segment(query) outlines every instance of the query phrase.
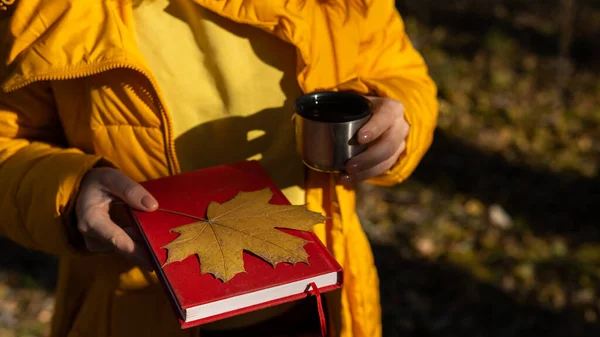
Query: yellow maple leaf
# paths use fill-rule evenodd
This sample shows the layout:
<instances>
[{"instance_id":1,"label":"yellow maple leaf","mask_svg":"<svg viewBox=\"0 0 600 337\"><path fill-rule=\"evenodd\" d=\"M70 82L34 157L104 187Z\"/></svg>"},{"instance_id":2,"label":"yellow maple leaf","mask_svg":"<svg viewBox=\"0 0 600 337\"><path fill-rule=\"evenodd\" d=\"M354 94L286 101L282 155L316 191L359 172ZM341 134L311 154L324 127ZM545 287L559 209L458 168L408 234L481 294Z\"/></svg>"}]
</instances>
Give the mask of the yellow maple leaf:
<instances>
[{"instance_id":1,"label":"yellow maple leaf","mask_svg":"<svg viewBox=\"0 0 600 337\"><path fill-rule=\"evenodd\" d=\"M221 204L212 201L207 208L207 218L169 230L178 233L178 237L163 247L168 251L167 259L163 266L181 260L195 254L199 257L202 274L210 273L225 283L239 273L244 272L242 253L246 250L258 256L274 266L281 262L292 263L303 262L308 263L308 255L303 247L308 241L275 229L282 228L310 231L314 225L324 222L326 218L318 213L307 210L305 206L275 205L268 203L272 196L272 191L268 188L252 192L240 192L233 198Z\"/></svg>"}]
</instances>

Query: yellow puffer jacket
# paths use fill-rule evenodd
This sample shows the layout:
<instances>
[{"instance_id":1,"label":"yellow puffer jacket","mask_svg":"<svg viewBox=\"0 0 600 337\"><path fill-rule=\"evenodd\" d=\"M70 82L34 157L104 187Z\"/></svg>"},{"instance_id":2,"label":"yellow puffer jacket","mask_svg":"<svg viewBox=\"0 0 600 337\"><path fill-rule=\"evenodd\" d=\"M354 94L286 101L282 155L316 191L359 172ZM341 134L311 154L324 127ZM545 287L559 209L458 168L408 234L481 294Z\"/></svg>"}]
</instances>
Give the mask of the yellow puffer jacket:
<instances>
[{"instance_id":1,"label":"yellow puffer jacket","mask_svg":"<svg viewBox=\"0 0 600 337\"><path fill-rule=\"evenodd\" d=\"M0 96L0 233L23 245L61 256L56 311L51 336L92 337L99 336L193 336L197 330L180 330L155 275L145 273L115 256L91 256L78 252L73 243L73 204L81 178L93 165L114 165L134 179L140 181L175 174L179 169L174 149L169 112L165 110L160 90L135 44L131 2L122 0L79 1L75 0L2 0L0 15L0 77L3 89ZM436 89L419 54L412 47L392 0L194 0L200 5L228 19L260 28L296 46L298 53L297 81L304 92L319 90L349 90L394 98L404 103L406 118L411 126L406 152L392 170L370 182L389 185L402 181L413 171L431 142L437 116ZM342 292L329 295L330 314L336 334L345 337L378 337L381 333L378 279L370 247L356 215L354 192L336 183L332 176L310 172L307 183L307 202L314 209L331 217L332 221L315 229L345 269L345 285Z\"/></svg>"}]
</instances>

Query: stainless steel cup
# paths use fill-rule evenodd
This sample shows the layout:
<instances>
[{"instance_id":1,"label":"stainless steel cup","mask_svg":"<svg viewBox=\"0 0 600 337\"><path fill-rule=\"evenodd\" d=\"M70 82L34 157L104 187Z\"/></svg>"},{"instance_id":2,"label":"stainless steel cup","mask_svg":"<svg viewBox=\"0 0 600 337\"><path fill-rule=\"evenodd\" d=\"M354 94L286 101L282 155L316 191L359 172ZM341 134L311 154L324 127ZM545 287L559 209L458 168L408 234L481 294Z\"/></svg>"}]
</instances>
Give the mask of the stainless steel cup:
<instances>
[{"instance_id":1,"label":"stainless steel cup","mask_svg":"<svg viewBox=\"0 0 600 337\"><path fill-rule=\"evenodd\" d=\"M349 92L318 92L305 95L298 98L295 103L295 116L294 114L297 149L305 165L314 170L324 172L343 172L345 165L349 159L366 150L367 146L359 144L356 137L358 131L371 117L372 103L363 96Z\"/></svg>"}]
</instances>

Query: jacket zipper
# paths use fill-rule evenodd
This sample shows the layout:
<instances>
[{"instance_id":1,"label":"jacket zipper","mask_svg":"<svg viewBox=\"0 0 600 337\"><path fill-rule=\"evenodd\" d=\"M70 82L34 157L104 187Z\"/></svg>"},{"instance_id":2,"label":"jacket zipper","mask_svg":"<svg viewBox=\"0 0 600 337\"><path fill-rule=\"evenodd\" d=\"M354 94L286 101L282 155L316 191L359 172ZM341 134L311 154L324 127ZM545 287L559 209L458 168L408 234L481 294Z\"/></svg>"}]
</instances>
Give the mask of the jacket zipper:
<instances>
[{"instance_id":1,"label":"jacket zipper","mask_svg":"<svg viewBox=\"0 0 600 337\"><path fill-rule=\"evenodd\" d=\"M158 86L152 76L144 69L131 63L121 62L108 62L89 69L71 73L61 73L46 75L34 76L18 84L5 88L6 92L14 91L36 82L43 81L62 80L66 80L87 77L101 73L110 70L121 68L134 70L144 75L152 87L156 102L159 108L161 117L166 126L164 129L166 138L167 156L170 174L176 174L181 172L175 150L175 143L173 137L173 128L171 119L165 108L164 101L158 89Z\"/></svg>"}]
</instances>

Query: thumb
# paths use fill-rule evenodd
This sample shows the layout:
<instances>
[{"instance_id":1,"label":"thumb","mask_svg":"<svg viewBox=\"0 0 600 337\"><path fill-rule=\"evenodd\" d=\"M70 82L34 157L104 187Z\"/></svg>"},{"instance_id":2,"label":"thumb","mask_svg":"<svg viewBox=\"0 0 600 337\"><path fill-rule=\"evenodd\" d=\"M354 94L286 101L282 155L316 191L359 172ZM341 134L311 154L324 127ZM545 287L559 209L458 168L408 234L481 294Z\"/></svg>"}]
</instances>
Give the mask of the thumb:
<instances>
[{"instance_id":1,"label":"thumb","mask_svg":"<svg viewBox=\"0 0 600 337\"><path fill-rule=\"evenodd\" d=\"M158 202L145 188L125 175L121 172L117 170L112 170L108 172L103 184L107 191L120 199L133 208L144 211L155 211L158 207Z\"/></svg>"}]
</instances>

